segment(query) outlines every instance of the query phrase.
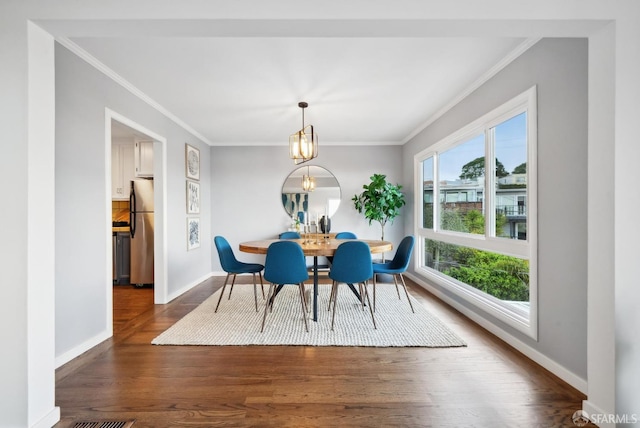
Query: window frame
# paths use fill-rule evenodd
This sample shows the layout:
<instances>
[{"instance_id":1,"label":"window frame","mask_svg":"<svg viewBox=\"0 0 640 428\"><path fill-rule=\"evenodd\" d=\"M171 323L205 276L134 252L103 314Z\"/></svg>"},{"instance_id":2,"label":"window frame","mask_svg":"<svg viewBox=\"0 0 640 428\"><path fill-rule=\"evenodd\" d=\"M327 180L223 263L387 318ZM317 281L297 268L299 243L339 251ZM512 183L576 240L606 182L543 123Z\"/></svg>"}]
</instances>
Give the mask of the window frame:
<instances>
[{"instance_id":1,"label":"window frame","mask_svg":"<svg viewBox=\"0 0 640 428\"><path fill-rule=\"evenodd\" d=\"M414 155L415 202L414 231L418 241L414 268L416 273L427 280L435 283L535 340L538 338L537 235L537 87L533 86L527 90L427 148ZM529 261L529 313L514 306L425 266L425 239L429 239L525 259ZM440 209L438 202L440 198L438 159L439 154L467 141L467 139L484 132L485 138L485 171L493 171L485 176L485 190L482 198L485 212L485 235L441 230L439 221ZM523 112L527 113L527 192L526 196L527 240L510 239L495 236L495 212L496 192L486 190L496 188L494 142L492 135L492 128ZM424 209L423 161L433 157L433 229L423 228Z\"/></svg>"}]
</instances>

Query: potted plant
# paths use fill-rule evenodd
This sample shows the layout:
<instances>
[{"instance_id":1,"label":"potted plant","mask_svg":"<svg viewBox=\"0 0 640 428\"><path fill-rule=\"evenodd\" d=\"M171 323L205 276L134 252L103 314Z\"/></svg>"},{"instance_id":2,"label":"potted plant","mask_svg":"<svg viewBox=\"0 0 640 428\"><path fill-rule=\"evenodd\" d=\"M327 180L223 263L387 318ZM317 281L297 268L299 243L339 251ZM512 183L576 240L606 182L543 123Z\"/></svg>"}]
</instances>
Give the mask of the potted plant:
<instances>
[{"instance_id":1,"label":"potted plant","mask_svg":"<svg viewBox=\"0 0 640 428\"><path fill-rule=\"evenodd\" d=\"M394 185L386 181L386 175L380 174L375 174L370 177L371 181L368 185L363 185L364 191L359 195L355 195L352 199L356 210L367 218L371 226L372 221L379 222L382 230L381 239L384 240L384 232L386 223L389 221L393 222L394 218L398 216L400 212L400 208L406 204L404 195L401 191L402 185Z\"/></svg>"}]
</instances>

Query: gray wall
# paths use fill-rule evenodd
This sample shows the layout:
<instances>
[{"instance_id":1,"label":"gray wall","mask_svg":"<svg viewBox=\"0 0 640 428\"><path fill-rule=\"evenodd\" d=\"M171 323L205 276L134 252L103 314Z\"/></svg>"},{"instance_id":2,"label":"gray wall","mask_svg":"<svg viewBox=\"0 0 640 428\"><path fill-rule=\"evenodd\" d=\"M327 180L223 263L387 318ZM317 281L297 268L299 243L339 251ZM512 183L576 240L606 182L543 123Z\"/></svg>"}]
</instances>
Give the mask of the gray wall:
<instances>
[{"instance_id":1,"label":"gray wall","mask_svg":"<svg viewBox=\"0 0 640 428\"><path fill-rule=\"evenodd\" d=\"M473 307L434 284L432 286L494 323L512 335L583 379L587 378L587 131L587 39L543 39L405 145L403 155L403 181L413 193L413 156L417 153L529 88L537 84L538 104L538 267L539 337L538 343ZM411 233L414 217L411 209L405 211L405 225L407 233Z\"/></svg>"},{"instance_id":2,"label":"gray wall","mask_svg":"<svg viewBox=\"0 0 640 428\"><path fill-rule=\"evenodd\" d=\"M110 238L105 235L106 213L111 211L107 180L105 151L105 106L166 139L167 223L168 295L176 295L211 272L211 249L205 239L198 250L187 251L186 237L185 164L184 158L185 142L201 149L201 193L210 194L209 147L62 46L56 46L56 271L55 277L56 357L69 353L73 355L83 351L85 346L103 338L110 327L106 325L108 307L106 294L110 292L107 262L110 258ZM201 209L202 237L210 234L210 199L203 197ZM155 150L155 159L162 154ZM156 177L156 187L161 177Z\"/></svg>"},{"instance_id":3,"label":"gray wall","mask_svg":"<svg viewBox=\"0 0 640 428\"><path fill-rule=\"evenodd\" d=\"M212 179L211 198L213 202L211 215L212 227L212 236L222 235L227 238L241 260L263 262L264 256L238 253L237 248L240 241L275 238L290 225L290 217L286 214L281 201L281 188L288 175L297 168L288 156L288 147L215 147L211 147L211 175ZM361 239L379 239L381 234L379 224L374 222L370 227L367 220L353 208L352 197L362 192L362 185L370 183L370 177L375 173L385 174L391 183L400 183L402 178L401 168L402 146L321 146L318 157L308 164L321 166L333 173L340 185L342 198L339 209L332 218L332 232L348 230L355 232ZM404 227L402 216L407 211L403 208L401 216L392 224L388 224L385 229L385 239L397 245L402 238ZM220 264L214 248L213 272L221 272ZM317 122L316 128L321 130L322 124ZM407 200L411 199L411 195L407 195Z\"/></svg>"}]
</instances>

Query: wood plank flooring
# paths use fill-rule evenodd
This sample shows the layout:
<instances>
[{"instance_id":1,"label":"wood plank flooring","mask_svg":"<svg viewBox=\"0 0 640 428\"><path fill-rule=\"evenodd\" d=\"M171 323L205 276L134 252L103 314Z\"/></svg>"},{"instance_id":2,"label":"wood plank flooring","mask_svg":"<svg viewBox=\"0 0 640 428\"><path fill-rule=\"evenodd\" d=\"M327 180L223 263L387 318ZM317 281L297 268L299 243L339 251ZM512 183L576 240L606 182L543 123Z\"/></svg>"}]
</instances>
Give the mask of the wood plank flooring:
<instances>
[{"instance_id":1,"label":"wood plank flooring","mask_svg":"<svg viewBox=\"0 0 640 428\"><path fill-rule=\"evenodd\" d=\"M410 293L447 324L468 343L468 347L438 349L416 348L359 348L283 346L259 347L152 346L152 339L194 308L221 286L224 278L211 278L168 305L153 305L153 290L119 286L114 287L114 337L56 370L56 405L61 407L61 420L55 428L72 427L76 422L92 420L136 420L132 428L153 427L504 427L573 427L572 414L579 409L585 396L409 281Z\"/></svg>"}]
</instances>

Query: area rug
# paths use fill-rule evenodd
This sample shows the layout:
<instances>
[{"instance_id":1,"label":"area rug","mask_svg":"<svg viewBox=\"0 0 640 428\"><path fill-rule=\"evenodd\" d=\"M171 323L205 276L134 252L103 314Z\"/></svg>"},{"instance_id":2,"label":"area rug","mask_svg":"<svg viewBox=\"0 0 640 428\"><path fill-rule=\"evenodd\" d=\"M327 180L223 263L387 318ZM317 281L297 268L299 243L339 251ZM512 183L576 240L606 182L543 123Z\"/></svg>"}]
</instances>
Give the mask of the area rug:
<instances>
[{"instance_id":1,"label":"area rug","mask_svg":"<svg viewBox=\"0 0 640 428\"><path fill-rule=\"evenodd\" d=\"M260 332L265 302L259 293L259 312L255 312L253 286L248 284L235 284L230 301L228 297L228 286L217 313L214 312L221 290L217 291L199 306L153 340L152 345L290 345L325 346L398 347L457 347L466 346L465 342L452 331L440 320L412 298L415 313L412 313L405 296L401 289L402 300L398 299L394 284L378 284L375 315L377 330L373 325L368 307L363 311L358 300L345 284L340 285L334 330L331 332L331 313L327 309L330 290L330 284L319 285L318 308L318 322L313 322L311 312L307 312L309 332L305 331L298 288L290 285L285 286L276 298L272 312L268 313L264 333ZM308 293L312 290L313 285L307 285ZM269 288L265 284L265 294Z\"/></svg>"}]
</instances>

